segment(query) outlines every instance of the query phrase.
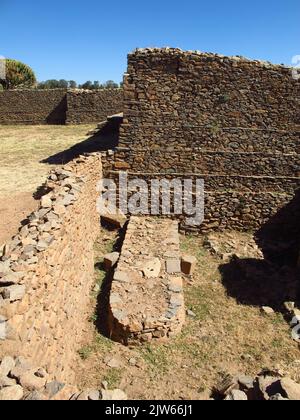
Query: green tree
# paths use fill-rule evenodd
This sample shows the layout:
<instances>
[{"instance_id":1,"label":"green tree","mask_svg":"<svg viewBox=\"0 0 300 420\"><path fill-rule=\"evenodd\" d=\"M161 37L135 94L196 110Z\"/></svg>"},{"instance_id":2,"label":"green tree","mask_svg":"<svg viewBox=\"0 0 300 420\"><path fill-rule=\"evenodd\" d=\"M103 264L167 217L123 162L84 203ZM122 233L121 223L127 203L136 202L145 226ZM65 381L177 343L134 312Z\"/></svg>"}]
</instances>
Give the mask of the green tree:
<instances>
[{"instance_id":1,"label":"green tree","mask_svg":"<svg viewBox=\"0 0 300 420\"><path fill-rule=\"evenodd\" d=\"M32 69L27 65L19 61L11 59L5 59L6 72L5 79L0 79L0 83L4 89L25 88L30 88L35 86L37 82L36 83L36 78L34 73Z\"/></svg>"},{"instance_id":2,"label":"green tree","mask_svg":"<svg viewBox=\"0 0 300 420\"><path fill-rule=\"evenodd\" d=\"M74 89L78 88L77 87L77 83L75 81L71 80L69 82L69 88Z\"/></svg>"},{"instance_id":3,"label":"green tree","mask_svg":"<svg viewBox=\"0 0 300 420\"><path fill-rule=\"evenodd\" d=\"M103 86L105 87L103 88L110 89L114 89L119 88L119 87L118 83L117 83L112 80L107 80L109 81L105 82Z\"/></svg>"}]
</instances>

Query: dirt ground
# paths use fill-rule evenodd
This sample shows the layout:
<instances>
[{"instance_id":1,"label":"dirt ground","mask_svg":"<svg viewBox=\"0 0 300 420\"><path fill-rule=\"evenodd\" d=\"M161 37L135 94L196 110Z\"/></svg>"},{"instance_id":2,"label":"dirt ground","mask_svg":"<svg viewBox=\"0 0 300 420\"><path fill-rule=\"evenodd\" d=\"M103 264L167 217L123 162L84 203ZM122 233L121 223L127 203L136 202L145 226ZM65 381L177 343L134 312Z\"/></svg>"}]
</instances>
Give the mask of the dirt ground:
<instances>
[{"instance_id":1,"label":"dirt ground","mask_svg":"<svg viewBox=\"0 0 300 420\"><path fill-rule=\"evenodd\" d=\"M249 252L241 256L239 262L241 266L246 265L245 270L236 271L236 279L232 270L228 273L223 268L231 265L230 261L225 261L218 255L214 254L204 246L208 239L203 236L197 237L181 236L182 251L197 256L198 266L192 281L185 281L185 299L186 307L194 312L195 317L187 318L182 334L165 344L153 344L130 348L114 342L104 336L101 327L103 321L101 308L105 305L107 299L105 287L105 273L102 268L103 255L113 249L117 239L114 233L101 230L96 246L95 279L96 287L91 296L91 314L89 320L89 335L79 352L78 363L74 368L77 375L77 382L80 388L91 387L100 388L103 381L111 388L119 387L133 399L208 399L214 386L225 373L257 375L264 368L275 370L292 377L295 381L300 381L300 351L297 343L292 340L290 327L279 307L270 316L261 312L261 304L271 304L267 297L271 292L254 283L254 288L258 288L262 301L256 299L255 290L251 289L253 281L248 275L246 270L248 261L262 263L256 249L249 247ZM238 254L240 250L240 243L254 242L251 234L232 232L231 237L235 238L238 249L232 251ZM266 284L274 289L273 274L279 270L274 265L274 272L269 273L270 278L265 278ZM232 283L237 281L240 289L246 292L243 296L236 294ZM228 241L228 233L217 235L220 243ZM279 284L278 298L281 299Z\"/></svg>"},{"instance_id":2,"label":"dirt ground","mask_svg":"<svg viewBox=\"0 0 300 420\"><path fill-rule=\"evenodd\" d=\"M63 156L58 154L83 141L90 137L87 134L95 125L69 126L0 126L0 245L9 239L17 230L21 221L33 211L37 206L37 202L33 196L44 181L47 174L52 164L58 166L65 163ZM51 162L47 162L51 156L54 157Z\"/></svg>"}]
</instances>

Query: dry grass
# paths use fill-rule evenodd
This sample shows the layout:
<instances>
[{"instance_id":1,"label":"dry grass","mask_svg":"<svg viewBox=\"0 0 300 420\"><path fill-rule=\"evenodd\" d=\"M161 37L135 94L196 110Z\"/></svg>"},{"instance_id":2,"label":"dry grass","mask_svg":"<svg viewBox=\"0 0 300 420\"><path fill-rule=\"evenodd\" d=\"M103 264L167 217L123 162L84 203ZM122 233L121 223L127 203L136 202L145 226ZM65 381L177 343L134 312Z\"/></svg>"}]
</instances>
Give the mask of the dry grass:
<instances>
[{"instance_id":1,"label":"dry grass","mask_svg":"<svg viewBox=\"0 0 300 420\"><path fill-rule=\"evenodd\" d=\"M203 237L182 237L182 249L198 257L198 268L193 280L185 285L186 306L196 314L196 319L188 319L180 336L165 344L128 348L104 338L94 330L94 340L89 346L90 351L86 359L80 362L78 370L78 381L83 386L99 386L104 379L115 386L119 386L127 392L130 398L139 399L207 399L218 378L225 372L255 375L265 368L274 369L278 368L296 380L300 381L299 367L300 355L297 344L292 341L290 327L281 314L276 313L272 316L263 315L258 307L239 304L234 298L228 296L218 268L222 262L219 258L210 254L203 246ZM109 368L105 362L107 356L120 358L121 366L116 370ZM137 361L137 366L130 366L129 359L134 357ZM98 257L101 261L101 251Z\"/></svg>"},{"instance_id":2,"label":"dry grass","mask_svg":"<svg viewBox=\"0 0 300 420\"><path fill-rule=\"evenodd\" d=\"M47 158L52 155L65 150L79 142L88 138L87 133L90 129L94 128L95 124L91 125L73 126L0 126L0 196L4 196L22 192L32 192L44 182L45 177L49 170L49 165L41 162L42 160Z\"/></svg>"}]
</instances>

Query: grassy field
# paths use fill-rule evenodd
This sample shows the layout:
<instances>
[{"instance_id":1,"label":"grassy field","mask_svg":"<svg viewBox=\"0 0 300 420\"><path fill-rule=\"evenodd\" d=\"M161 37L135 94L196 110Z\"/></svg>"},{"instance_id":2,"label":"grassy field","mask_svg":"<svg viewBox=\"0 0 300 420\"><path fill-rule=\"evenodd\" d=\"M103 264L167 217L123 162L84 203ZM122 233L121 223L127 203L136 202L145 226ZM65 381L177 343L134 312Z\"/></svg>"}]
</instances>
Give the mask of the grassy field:
<instances>
[{"instance_id":1,"label":"grassy field","mask_svg":"<svg viewBox=\"0 0 300 420\"><path fill-rule=\"evenodd\" d=\"M0 230L0 246L8 240L17 230L20 225L21 220L27 217L37 207L37 201L33 198L33 194L44 182L47 174L52 166L48 163L41 162L49 157L66 150L72 146L88 138L87 132L96 126L94 125L70 126L48 126L0 126L0 213L1 217ZM64 164L63 159L57 159L57 165Z\"/></svg>"},{"instance_id":2,"label":"grassy field","mask_svg":"<svg viewBox=\"0 0 300 420\"><path fill-rule=\"evenodd\" d=\"M22 192L33 192L38 186L42 184L49 169L49 164L40 162L55 154L65 150L77 143L88 138L87 133L90 129L95 128L95 125L68 126L0 126L0 196L10 195Z\"/></svg>"}]
</instances>

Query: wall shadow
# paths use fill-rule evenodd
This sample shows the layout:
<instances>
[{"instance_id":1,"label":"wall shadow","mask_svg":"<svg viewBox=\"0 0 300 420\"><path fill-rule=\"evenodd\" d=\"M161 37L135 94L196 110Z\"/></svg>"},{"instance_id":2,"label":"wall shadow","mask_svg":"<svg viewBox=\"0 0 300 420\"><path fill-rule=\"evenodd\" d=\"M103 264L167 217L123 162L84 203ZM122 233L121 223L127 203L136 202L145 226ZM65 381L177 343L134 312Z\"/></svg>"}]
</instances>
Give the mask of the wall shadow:
<instances>
[{"instance_id":1,"label":"wall shadow","mask_svg":"<svg viewBox=\"0 0 300 420\"><path fill-rule=\"evenodd\" d=\"M65 95L59 104L52 110L48 116L47 115L46 122L47 124L58 125L64 125L66 121L67 109L67 96Z\"/></svg>"},{"instance_id":2,"label":"wall shadow","mask_svg":"<svg viewBox=\"0 0 300 420\"><path fill-rule=\"evenodd\" d=\"M254 236L257 244L263 253L265 259L242 259L235 257L228 263L224 264L219 267L222 277L222 281L227 291L228 295L236 299L237 302L244 305L259 306L270 306L276 311L286 314L283 304L288 301L292 301L299 305L300 301L299 288L300 284L299 279L300 278L299 271L296 266L300 250L300 192L298 189L293 200L280 210L266 223L256 232Z\"/></svg>"},{"instance_id":3,"label":"wall shadow","mask_svg":"<svg viewBox=\"0 0 300 420\"><path fill-rule=\"evenodd\" d=\"M98 132L89 138L75 145L68 149L61 152L57 153L42 160L41 163L46 163L52 165L63 165L68 163L74 159L85 153L90 153L104 151L109 150L114 148L118 145L119 141L119 133L120 123L113 120L107 122L105 126L101 128Z\"/></svg>"}]
</instances>

